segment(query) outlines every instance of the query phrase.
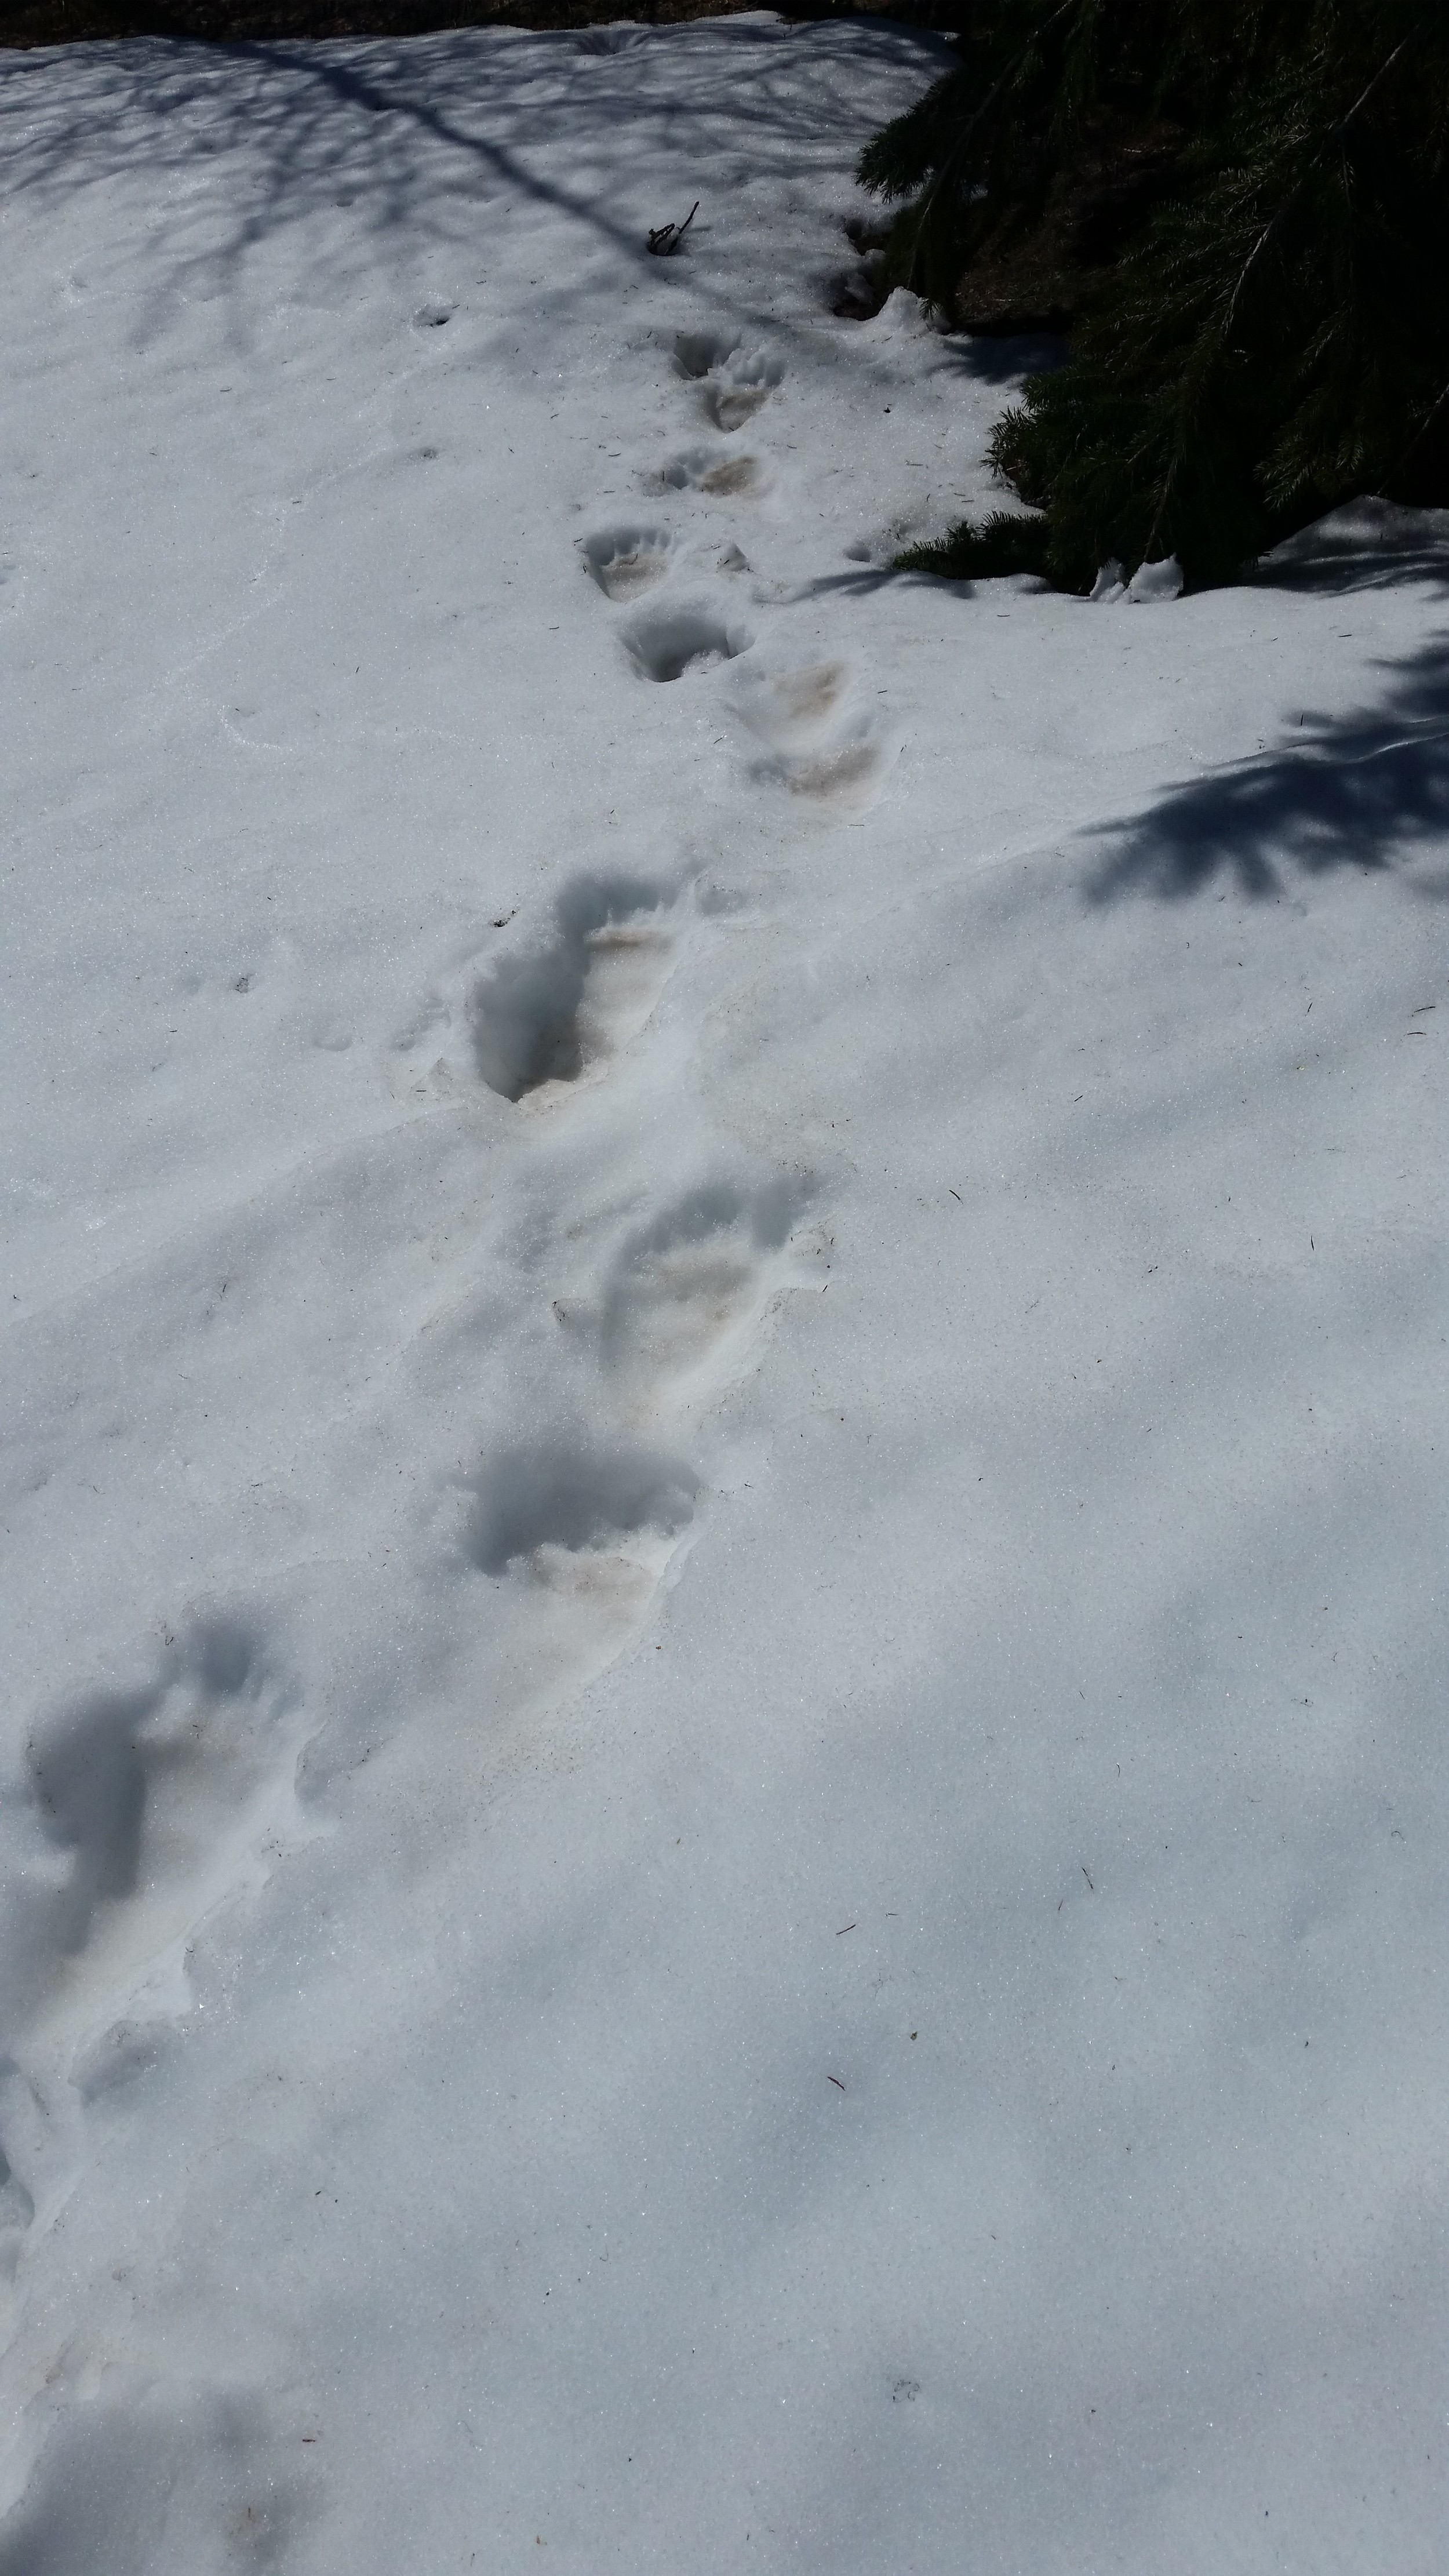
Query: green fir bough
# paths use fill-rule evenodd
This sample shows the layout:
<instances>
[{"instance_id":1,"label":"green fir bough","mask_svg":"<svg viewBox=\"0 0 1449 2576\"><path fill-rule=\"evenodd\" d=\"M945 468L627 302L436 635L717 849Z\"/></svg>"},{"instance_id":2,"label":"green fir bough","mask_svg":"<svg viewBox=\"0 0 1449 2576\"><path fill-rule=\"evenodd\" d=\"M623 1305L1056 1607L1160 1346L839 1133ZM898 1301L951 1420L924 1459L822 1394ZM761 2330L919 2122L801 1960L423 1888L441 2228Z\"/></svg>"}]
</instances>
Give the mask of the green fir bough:
<instances>
[{"instance_id":1,"label":"green fir bough","mask_svg":"<svg viewBox=\"0 0 1449 2576\"><path fill-rule=\"evenodd\" d=\"M904 204L885 251L888 275L954 315L972 274L1030 236L1086 151L1108 138L1126 172L1150 168L1150 187L1119 189L1115 256L1083 273L1067 365L1032 378L994 435L993 463L1040 517L1004 513L908 560L957 574L1033 568L1082 590L1111 556L1128 567L1175 553L1192 585L1229 579L1266 546L1343 500L1371 490L1405 502L1449 503L1449 4L1411 0L1185 0L1169 9L1119 0L980 0L956 42L957 62L923 99L870 143L860 164L865 185Z\"/></svg>"}]
</instances>

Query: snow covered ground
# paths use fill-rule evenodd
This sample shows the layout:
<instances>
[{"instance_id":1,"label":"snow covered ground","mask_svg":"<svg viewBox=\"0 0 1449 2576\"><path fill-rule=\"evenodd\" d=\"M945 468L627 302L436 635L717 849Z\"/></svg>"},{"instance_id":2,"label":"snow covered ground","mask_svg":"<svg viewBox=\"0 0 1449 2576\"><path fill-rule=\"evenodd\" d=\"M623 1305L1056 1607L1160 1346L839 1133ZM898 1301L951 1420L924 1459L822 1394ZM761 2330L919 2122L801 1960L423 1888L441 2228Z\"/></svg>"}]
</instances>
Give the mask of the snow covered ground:
<instances>
[{"instance_id":1,"label":"snow covered ground","mask_svg":"<svg viewBox=\"0 0 1449 2576\"><path fill-rule=\"evenodd\" d=\"M1449 1038L1449 536L1436 522L1350 512L1247 588L1147 607L885 576L891 552L990 499L983 440L1030 350L939 338L904 296L870 322L835 317L860 140L929 76L933 44L872 21L799 29L768 19L233 52L138 44L3 59L3 451L6 1688L0 1754L0 2205L7 2261L2 2576L808 2570L970 2576L1439 2570L1446 2526L1445 1038ZM684 254L650 260L642 236L700 199Z\"/></svg>"}]
</instances>

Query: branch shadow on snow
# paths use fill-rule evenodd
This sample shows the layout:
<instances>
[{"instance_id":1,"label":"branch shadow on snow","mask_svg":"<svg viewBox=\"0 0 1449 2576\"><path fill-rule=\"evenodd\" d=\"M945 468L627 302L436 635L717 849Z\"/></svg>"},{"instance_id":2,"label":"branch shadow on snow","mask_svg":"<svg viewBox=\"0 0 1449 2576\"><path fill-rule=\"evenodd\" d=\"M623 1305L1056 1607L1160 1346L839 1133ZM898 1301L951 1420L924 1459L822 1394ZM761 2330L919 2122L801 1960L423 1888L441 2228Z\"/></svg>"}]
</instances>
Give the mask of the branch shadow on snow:
<instances>
[{"instance_id":1,"label":"branch shadow on snow","mask_svg":"<svg viewBox=\"0 0 1449 2576\"><path fill-rule=\"evenodd\" d=\"M1446 843L1443 865L1415 881L1420 893L1449 900L1449 639L1446 634L1392 670L1379 704L1337 718L1308 712L1276 749L1172 788L1143 817L1097 828L1116 848L1088 885L1089 898L1098 905L1140 891L1168 901L1192 898L1221 876L1231 876L1244 896L1261 899L1278 895L1292 870L1315 876L1354 865L1365 871L1387 872L1428 842Z\"/></svg>"},{"instance_id":2,"label":"branch shadow on snow","mask_svg":"<svg viewBox=\"0 0 1449 2576\"><path fill-rule=\"evenodd\" d=\"M42 53L26 59L0 114L8 193L74 209L78 191L134 174L166 204L166 223L144 230L127 209L112 242L121 261L143 247L150 291L148 337L182 307L237 289L253 260L301 224L326 216L307 246L309 296L347 298L374 287L377 246L396 238L473 263L498 255L501 219L522 208L557 217L565 232L545 247L536 306L598 311L600 274L583 265L591 249L653 276L645 241L665 167L719 159L721 99L748 97L752 151L760 169L793 176L825 127L848 121L864 73L929 68L933 40L884 20L848 21L844 42L803 81L799 51L809 28L762 29L750 17L671 28L601 27L547 34L460 32L338 45L256 41L227 47L154 39L76 49L59 75ZM729 198L719 189L696 229L731 226ZM694 276L692 291L732 322L764 320L739 314Z\"/></svg>"},{"instance_id":3,"label":"branch shadow on snow","mask_svg":"<svg viewBox=\"0 0 1449 2576\"><path fill-rule=\"evenodd\" d=\"M955 371L969 383L984 384L999 389L1016 389L1027 375L1053 373L1067 362L1068 344L1060 335L1044 329L1023 332L1001 333L953 333L943 336L943 345L955 362Z\"/></svg>"},{"instance_id":4,"label":"branch shadow on snow","mask_svg":"<svg viewBox=\"0 0 1449 2576\"><path fill-rule=\"evenodd\" d=\"M880 565L871 565L845 573L818 576L797 585L786 594L787 604L796 604L842 594L855 598L867 597L886 587L899 585L902 577L890 562Z\"/></svg>"}]
</instances>

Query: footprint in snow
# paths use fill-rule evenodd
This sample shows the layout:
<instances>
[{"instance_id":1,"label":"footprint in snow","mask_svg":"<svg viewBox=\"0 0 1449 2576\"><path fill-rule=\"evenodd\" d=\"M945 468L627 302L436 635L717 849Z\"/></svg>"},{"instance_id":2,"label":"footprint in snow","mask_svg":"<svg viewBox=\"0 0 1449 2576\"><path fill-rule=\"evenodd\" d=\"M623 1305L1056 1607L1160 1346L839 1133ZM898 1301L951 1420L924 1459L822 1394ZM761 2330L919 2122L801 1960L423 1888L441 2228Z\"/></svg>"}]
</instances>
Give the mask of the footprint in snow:
<instances>
[{"instance_id":1,"label":"footprint in snow","mask_svg":"<svg viewBox=\"0 0 1449 2576\"><path fill-rule=\"evenodd\" d=\"M296 1807L295 1775L307 1728L298 1700L276 1673L261 1639L234 1619L210 1618L164 1652L148 1680L129 1690L95 1692L71 1703L37 1728L28 1745L27 1777L6 1818L15 1842L8 1853L0 1928L0 2026L13 2051L0 2068L6 2192L35 2198L58 2142L54 2118L36 2124L32 2106L57 2076L85 2101L141 2070L191 2000L184 1959L199 1923L223 1903L264 1882L281 1847L304 1832Z\"/></svg>"},{"instance_id":2,"label":"footprint in snow","mask_svg":"<svg viewBox=\"0 0 1449 2576\"><path fill-rule=\"evenodd\" d=\"M567 1659L596 1674L608 1665L637 1631L693 1519L700 1483L691 1468L674 1458L638 1446L562 1438L535 1442L496 1454L477 1478L463 1547L478 1571L515 1590L515 1613L542 1594L552 1604L552 1626L563 1620Z\"/></svg>"},{"instance_id":3,"label":"footprint in snow","mask_svg":"<svg viewBox=\"0 0 1449 2576\"><path fill-rule=\"evenodd\" d=\"M587 572L610 600L626 601L659 583L667 574L678 540L673 532L660 526L632 524L597 531L580 541Z\"/></svg>"},{"instance_id":4,"label":"footprint in snow","mask_svg":"<svg viewBox=\"0 0 1449 2576\"><path fill-rule=\"evenodd\" d=\"M754 634L737 617L707 601L680 601L643 611L624 632L623 643L638 671L653 682L669 683L689 673L713 668L749 650Z\"/></svg>"},{"instance_id":5,"label":"footprint in snow","mask_svg":"<svg viewBox=\"0 0 1449 2576\"><path fill-rule=\"evenodd\" d=\"M671 1565L688 1544L701 1486L692 1468L677 1457L626 1439L564 1434L538 1437L492 1453L471 1483L461 1543L463 1562L490 1580L489 1650L514 1690L545 1702L572 1693L602 1672L636 1639Z\"/></svg>"},{"instance_id":6,"label":"footprint in snow","mask_svg":"<svg viewBox=\"0 0 1449 2576\"><path fill-rule=\"evenodd\" d=\"M674 362L678 374L699 384L702 408L715 427L728 434L742 427L784 381L784 363L764 351L749 349L724 335L707 332L681 332L675 341Z\"/></svg>"},{"instance_id":7,"label":"footprint in snow","mask_svg":"<svg viewBox=\"0 0 1449 2576\"><path fill-rule=\"evenodd\" d=\"M708 377L712 370L726 363L740 346L739 335L707 330L679 332L674 339L673 360L676 373L687 380L700 380Z\"/></svg>"},{"instance_id":8,"label":"footprint in snow","mask_svg":"<svg viewBox=\"0 0 1449 2576\"><path fill-rule=\"evenodd\" d=\"M627 1239L613 1268L597 1320L601 1365L635 1415L650 1412L667 1395L678 1398L684 1382L717 1381L725 1375L787 1274L782 1258L809 1196L800 1182L781 1180L751 1191L724 1182L700 1186Z\"/></svg>"},{"instance_id":9,"label":"footprint in snow","mask_svg":"<svg viewBox=\"0 0 1449 2576\"><path fill-rule=\"evenodd\" d=\"M664 489L693 490L712 497L761 496L770 489L772 474L765 460L753 452L698 446L680 452L663 466L658 480Z\"/></svg>"},{"instance_id":10,"label":"footprint in snow","mask_svg":"<svg viewBox=\"0 0 1449 2576\"><path fill-rule=\"evenodd\" d=\"M646 1023L673 963L670 891L649 880L581 875L566 887L556 903L553 932L544 942L501 959L473 989L467 1010L477 1071L489 1088L510 1102L555 1100L561 1088L594 1074Z\"/></svg>"},{"instance_id":11,"label":"footprint in snow","mask_svg":"<svg viewBox=\"0 0 1449 2576\"><path fill-rule=\"evenodd\" d=\"M734 697L741 719L756 736L777 750L794 750L818 741L828 730L844 705L855 676L850 664L842 660L829 660L780 670L752 672L735 682Z\"/></svg>"},{"instance_id":12,"label":"footprint in snow","mask_svg":"<svg viewBox=\"0 0 1449 2576\"><path fill-rule=\"evenodd\" d=\"M481 1572L498 1577L521 1565L542 1580L569 1578L586 1568L569 1560L617 1557L652 1568L692 1519L699 1485L692 1471L675 1459L628 1444L603 1445L554 1438L499 1453L478 1478L467 1540L468 1553Z\"/></svg>"},{"instance_id":13,"label":"footprint in snow","mask_svg":"<svg viewBox=\"0 0 1449 2576\"><path fill-rule=\"evenodd\" d=\"M706 415L722 433L735 433L758 411L782 380L783 370L779 362L757 355L741 357L722 378L705 386L701 396Z\"/></svg>"},{"instance_id":14,"label":"footprint in snow","mask_svg":"<svg viewBox=\"0 0 1449 2576\"><path fill-rule=\"evenodd\" d=\"M817 804L856 814L865 810L876 798L898 754L895 740L872 709L854 704L858 677L848 662L833 660L773 670L753 670L735 680L733 694L738 717L771 754L759 773Z\"/></svg>"},{"instance_id":15,"label":"footprint in snow","mask_svg":"<svg viewBox=\"0 0 1449 2576\"><path fill-rule=\"evenodd\" d=\"M896 760L899 746L872 716L862 714L841 727L836 739L812 754L783 756L774 765L774 771L790 793L851 815L863 814L876 800Z\"/></svg>"}]
</instances>

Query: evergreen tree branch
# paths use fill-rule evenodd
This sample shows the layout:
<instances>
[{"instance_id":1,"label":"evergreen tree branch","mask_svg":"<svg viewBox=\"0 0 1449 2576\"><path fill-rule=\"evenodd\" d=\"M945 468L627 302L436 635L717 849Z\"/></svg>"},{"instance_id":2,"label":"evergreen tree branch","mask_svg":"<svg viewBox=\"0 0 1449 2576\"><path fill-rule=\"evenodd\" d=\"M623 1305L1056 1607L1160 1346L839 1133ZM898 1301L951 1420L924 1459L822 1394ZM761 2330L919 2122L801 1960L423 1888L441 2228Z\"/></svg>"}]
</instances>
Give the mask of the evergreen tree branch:
<instances>
[{"instance_id":1,"label":"evergreen tree branch","mask_svg":"<svg viewBox=\"0 0 1449 2576\"><path fill-rule=\"evenodd\" d=\"M1393 50L1347 113L1323 140L1298 182L1260 235L1234 287L1223 329L1224 338L1231 328L1241 294L1252 271L1274 235L1301 198L1317 163L1335 143L1341 141L1400 58L1425 30L1422 20Z\"/></svg>"},{"instance_id":2,"label":"evergreen tree branch","mask_svg":"<svg viewBox=\"0 0 1449 2576\"><path fill-rule=\"evenodd\" d=\"M1063 368L1031 378L992 436L991 461L1039 517L964 530L920 561L982 578L1030 554L1055 581L1086 589L1103 561L1177 553L1191 584L1227 579L1278 539L1359 492L1449 504L1449 7L1424 0L1172 0L975 0L959 41L959 66L867 150L861 176L880 193L922 192L896 237L915 271L944 286L998 237L1080 275L1071 355ZM1073 237L1078 210L1110 174L1160 150L1161 118L1194 139L1178 160L1175 196L1129 204L1117 260L1102 266Z\"/></svg>"}]
</instances>

